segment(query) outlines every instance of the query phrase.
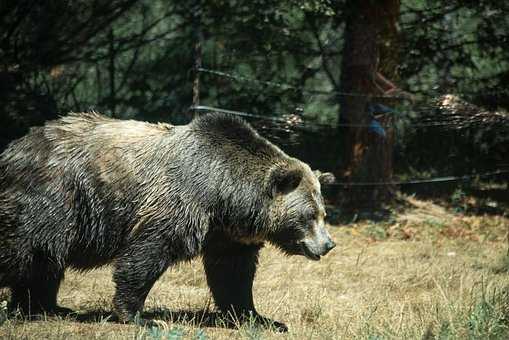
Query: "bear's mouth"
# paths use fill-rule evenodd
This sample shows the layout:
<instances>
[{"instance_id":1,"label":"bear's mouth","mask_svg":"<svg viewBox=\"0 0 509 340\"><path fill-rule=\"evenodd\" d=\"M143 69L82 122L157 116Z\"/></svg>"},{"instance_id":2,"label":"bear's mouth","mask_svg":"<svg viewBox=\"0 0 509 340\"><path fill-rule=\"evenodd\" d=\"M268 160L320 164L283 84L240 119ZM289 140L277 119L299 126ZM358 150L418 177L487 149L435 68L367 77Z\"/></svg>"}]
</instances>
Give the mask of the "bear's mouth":
<instances>
[{"instance_id":1,"label":"bear's mouth","mask_svg":"<svg viewBox=\"0 0 509 340\"><path fill-rule=\"evenodd\" d=\"M301 242L300 245L302 252L303 255L307 258L314 261L319 261L321 257L319 257L321 256L314 253L306 246L305 242Z\"/></svg>"}]
</instances>

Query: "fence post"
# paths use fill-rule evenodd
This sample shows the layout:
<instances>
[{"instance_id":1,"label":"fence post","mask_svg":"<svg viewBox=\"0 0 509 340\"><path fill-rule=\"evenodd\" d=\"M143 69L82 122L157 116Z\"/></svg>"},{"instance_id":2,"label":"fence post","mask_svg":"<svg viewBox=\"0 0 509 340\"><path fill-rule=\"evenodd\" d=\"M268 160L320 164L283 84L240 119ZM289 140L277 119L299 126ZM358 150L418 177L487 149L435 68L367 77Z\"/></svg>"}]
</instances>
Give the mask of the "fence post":
<instances>
[{"instance_id":1,"label":"fence post","mask_svg":"<svg viewBox=\"0 0 509 340\"><path fill-rule=\"evenodd\" d=\"M202 9L200 0L196 0L195 5L193 16L193 26L195 43L194 46L194 74L193 87L192 106L196 107L200 105L200 71L199 71L202 66L202 44L203 36L202 32L201 23ZM192 118L196 115L196 111L192 109L191 114Z\"/></svg>"}]
</instances>

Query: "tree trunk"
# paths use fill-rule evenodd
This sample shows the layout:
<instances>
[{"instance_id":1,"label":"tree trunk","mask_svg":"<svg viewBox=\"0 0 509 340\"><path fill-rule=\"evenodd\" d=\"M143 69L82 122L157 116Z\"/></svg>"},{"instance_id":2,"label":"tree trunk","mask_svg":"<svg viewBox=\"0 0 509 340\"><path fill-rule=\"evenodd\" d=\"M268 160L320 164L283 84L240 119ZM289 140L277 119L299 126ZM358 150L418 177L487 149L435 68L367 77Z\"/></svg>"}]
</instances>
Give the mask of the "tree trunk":
<instances>
[{"instance_id":1,"label":"tree trunk","mask_svg":"<svg viewBox=\"0 0 509 340\"><path fill-rule=\"evenodd\" d=\"M336 174L344 181L354 183L386 183L392 180L392 152L394 136L390 114L376 116L376 120L384 128L385 136L368 127L374 118L367 110L368 105L382 102L378 97L384 92L377 83L378 71L394 81L396 75L397 57L397 24L400 4L400 0L350 0L348 7L341 69L341 91L351 93L363 94L367 96L342 96L339 117L339 129L341 137L342 160ZM392 196L393 188L388 184L385 185L361 185L348 186L339 199L339 203L350 209L358 210L378 208ZM391 104L384 99L384 104Z\"/></svg>"}]
</instances>

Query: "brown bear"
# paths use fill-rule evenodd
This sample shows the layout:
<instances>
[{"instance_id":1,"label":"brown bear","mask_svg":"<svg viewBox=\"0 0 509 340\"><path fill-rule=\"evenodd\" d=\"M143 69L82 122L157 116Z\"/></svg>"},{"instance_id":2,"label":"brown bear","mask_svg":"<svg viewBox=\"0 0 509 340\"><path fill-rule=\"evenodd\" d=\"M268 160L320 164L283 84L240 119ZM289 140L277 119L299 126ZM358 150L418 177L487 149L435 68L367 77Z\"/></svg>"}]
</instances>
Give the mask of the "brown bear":
<instances>
[{"instance_id":1,"label":"brown bear","mask_svg":"<svg viewBox=\"0 0 509 340\"><path fill-rule=\"evenodd\" d=\"M12 293L10 308L19 309L26 313L56 313L68 310L57 306L57 293L66 268L85 270L113 263L115 284L114 309L121 322L138 320L148 293L155 282L170 265L202 255L208 284L220 312L242 316L253 315L262 322L269 320L257 315L253 302L252 287L259 251L265 242L270 242L289 255L302 255L312 260L318 260L335 246L324 226L325 209L320 189L320 179L330 179L328 174L313 173L308 165L287 155L260 135L241 119L218 113L198 117L187 125L178 126L112 119L96 113L73 114L31 129L27 135L11 143L0 158L0 287L9 287ZM287 330L283 323L271 322L280 330Z\"/></svg>"}]
</instances>

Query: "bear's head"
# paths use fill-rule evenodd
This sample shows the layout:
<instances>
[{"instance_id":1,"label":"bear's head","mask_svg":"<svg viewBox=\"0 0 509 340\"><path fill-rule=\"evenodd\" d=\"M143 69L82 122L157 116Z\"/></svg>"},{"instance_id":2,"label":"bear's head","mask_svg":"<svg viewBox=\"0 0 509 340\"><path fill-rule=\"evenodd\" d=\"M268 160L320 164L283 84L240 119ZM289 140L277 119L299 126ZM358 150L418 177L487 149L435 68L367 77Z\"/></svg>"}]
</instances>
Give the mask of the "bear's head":
<instances>
[{"instance_id":1,"label":"bear's head","mask_svg":"<svg viewBox=\"0 0 509 340\"><path fill-rule=\"evenodd\" d=\"M269 218L271 226L267 236L269 241L289 255L302 255L316 261L336 246L325 227L324 221L326 214L323 198L321 192L321 184L333 182L335 177L330 173L313 172L308 165L295 159L291 161L274 165L267 175L266 186L267 193L271 199L270 214Z\"/></svg>"}]
</instances>

